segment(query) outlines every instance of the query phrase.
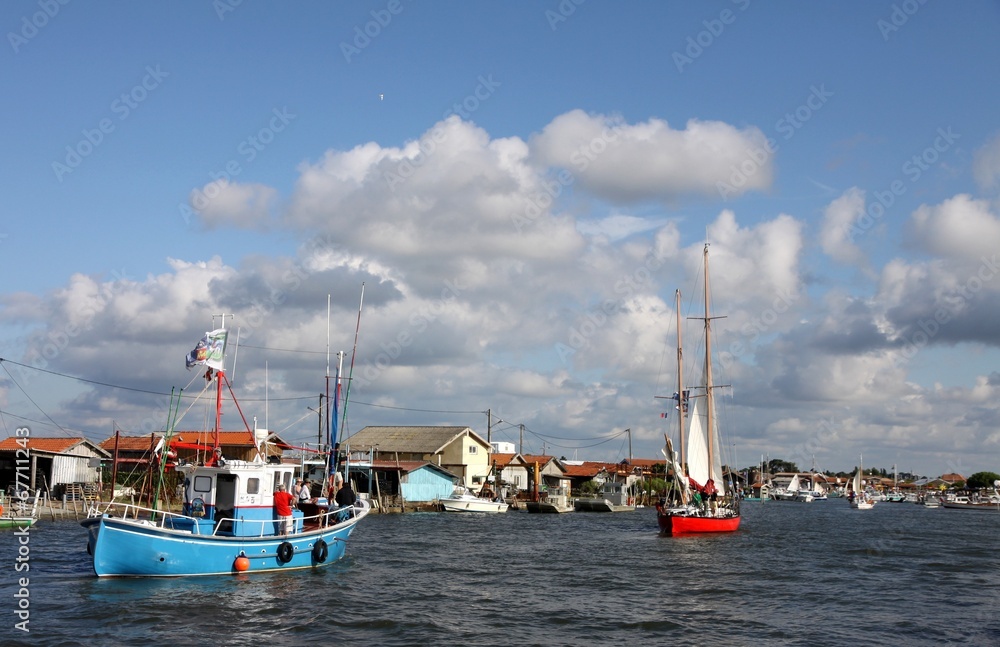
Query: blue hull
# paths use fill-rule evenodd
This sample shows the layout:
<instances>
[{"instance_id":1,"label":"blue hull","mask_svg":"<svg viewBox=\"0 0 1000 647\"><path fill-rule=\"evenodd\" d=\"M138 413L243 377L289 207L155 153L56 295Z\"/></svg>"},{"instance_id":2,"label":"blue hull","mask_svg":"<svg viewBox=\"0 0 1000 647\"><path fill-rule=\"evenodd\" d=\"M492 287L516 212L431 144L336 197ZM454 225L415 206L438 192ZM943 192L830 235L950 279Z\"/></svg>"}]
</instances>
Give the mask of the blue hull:
<instances>
[{"instance_id":1,"label":"blue hull","mask_svg":"<svg viewBox=\"0 0 1000 647\"><path fill-rule=\"evenodd\" d=\"M343 557L347 540L357 523L369 510L365 507L349 520L330 527L286 536L242 537L196 535L189 531L168 529L138 520L117 518L106 515L85 520L81 523L88 529L88 552L92 555L94 571L98 577L174 577L204 575L216 575L315 568L335 562ZM249 567L241 572L236 568L236 559L244 555L249 561ZM281 555L289 559L284 561L278 556L283 542L292 545L291 554Z\"/></svg>"}]
</instances>

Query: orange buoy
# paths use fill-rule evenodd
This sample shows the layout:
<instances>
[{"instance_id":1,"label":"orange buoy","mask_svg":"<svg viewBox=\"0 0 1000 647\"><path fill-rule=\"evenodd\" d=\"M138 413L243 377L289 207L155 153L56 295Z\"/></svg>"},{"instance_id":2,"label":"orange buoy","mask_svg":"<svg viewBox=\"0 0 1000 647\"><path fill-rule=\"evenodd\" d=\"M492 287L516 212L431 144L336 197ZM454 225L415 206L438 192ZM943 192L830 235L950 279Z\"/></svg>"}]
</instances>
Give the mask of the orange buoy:
<instances>
[{"instance_id":1,"label":"orange buoy","mask_svg":"<svg viewBox=\"0 0 1000 647\"><path fill-rule=\"evenodd\" d=\"M235 571L240 572L247 571L250 567L250 561L245 555L239 555L234 562L234 567Z\"/></svg>"}]
</instances>

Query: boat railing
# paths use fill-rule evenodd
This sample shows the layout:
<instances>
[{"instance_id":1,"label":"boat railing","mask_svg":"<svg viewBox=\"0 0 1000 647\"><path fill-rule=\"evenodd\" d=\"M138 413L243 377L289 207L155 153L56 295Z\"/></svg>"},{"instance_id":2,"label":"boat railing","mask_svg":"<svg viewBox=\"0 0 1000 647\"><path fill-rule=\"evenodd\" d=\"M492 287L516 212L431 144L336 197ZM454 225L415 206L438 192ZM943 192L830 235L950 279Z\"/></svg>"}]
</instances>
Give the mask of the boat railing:
<instances>
[{"instance_id":1,"label":"boat railing","mask_svg":"<svg viewBox=\"0 0 1000 647\"><path fill-rule=\"evenodd\" d=\"M117 518L148 522L158 527L164 527L169 519L178 519L193 523L193 532L197 535L200 523L198 518L180 513L154 509L130 503L108 502L110 503L95 503L88 508L87 514L88 518L104 516L106 514L111 514L111 510L115 510L114 516Z\"/></svg>"},{"instance_id":2,"label":"boat railing","mask_svg":"<svg viewBox=\"0 0 1000 647\"><path fill-rule=\"evenodd\" d=\"M369 504L359 499L355 505L333 508L325 512L310 516L293 519L293 523L297 525L301 521L304 527L308 525L324 526L334 526L359 516L362 511L368 508ZM260 524L260 531L257 537L262 537L275 535L274 529L278 527L282 522L280 518L266 519L251 519L226 517L217 521L213 535L220 534L219 529L226 525L226 521L231 523L229 527L234 527L235 523L239 522L245 527L252 527L252 524ZM247 533L240 536L251 536Z\"/></svg>"},{"instance_id":3,"label":"boat railing","mask_svg":"<svg viewBox=\"0 0 1000 647\"><path fill-rule=\"evenodd\" d=\"M228 530L220 533L220 529L226 526L226 522L230 522L228 527L232 528L237 521L245 526L249 524L260 524L259 537L277 534L273 531L281 522L279 518L268 519L222 518L214 521L169 511L154 509L130 503L111 502L102 504L94 504L87 511L88 518L104 516L114 509L114 517L120 519L130 519L160 528L182 525L185 530L190 523L190 533L198 535L204 534L213 535L227 534ZM320 526L332 526L360 516L370 505L365 501L359 500L354 506L338 507L316 515L294 519L295 523L301 522ZM202 533L202 526L212 525L212 533Z\"/></svg>"}]
</instances>

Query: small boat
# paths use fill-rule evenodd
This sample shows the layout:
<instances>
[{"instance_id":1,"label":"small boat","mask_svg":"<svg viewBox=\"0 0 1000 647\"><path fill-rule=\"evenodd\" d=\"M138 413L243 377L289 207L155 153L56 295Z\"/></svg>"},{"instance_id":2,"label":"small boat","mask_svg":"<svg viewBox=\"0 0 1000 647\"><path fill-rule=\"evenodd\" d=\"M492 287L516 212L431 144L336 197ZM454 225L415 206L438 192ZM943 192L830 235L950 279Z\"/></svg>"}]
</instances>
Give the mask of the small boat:
<instances>
[{"instance_id":1,"label":"small boat","mask_svg":"<svg viewBox=\"0 0 1000 647\"><path fill-rule=\"evenodd\" d=\"M569 497L563 488L551 488L546 492L546 496L538 501L528 501L525 506L528 513L563 513L575 511L575 505L569 501Z\"/></svg>"},{"instance_id":2,"label":"small boat","mask_svg":"<svg viewBox=\"0 0 1000 647\"><path fill-rule=\"evenodd\" d=\"M862 462L859 460L859 466L850 483L848 497L849 503L852 509L866 510L874 508L875 502L869 492L865 489L866 483L862 478L863 470Z\"/></svg>"},{"instance_id":3,"label":"small boat","mask_svg":"<svg viewBox=\"0 0 1000 647\"><path fill-rule=\"evenodd\" d=\"M507 512L510 505L498 498L490 498L477 496L462 486L457 486L451 497L439 499L439 503L445 512L464 512L497 513Z\"/></svg>"},{"instance_id":4,"label":"small boat","mask_svg":"<svg viewBox=\"0 0 1000 647\"><path fill-rule=\"evenodd\" d=\"M208 461L174 466L183 477L184 503L180 513L126 504L94 504L81 524L88 532L87 548L97 577L172 577L308 569L329 565L344 556L347 538L370 510L368 502L360 499L354 506L327 506L318 514L305 516L301 510L289 510L291 516L277 516L285 510L274 505L290 495L295 466L265 460L268 430L248 430L258 448L255 460L227 460L222 454L218 440L221 421L223 385L229 385L223 367L226 331L222 329L210 332L187 358L189 367L197 364L208 365L206 392L214 381L216 394L215 448ZM166 456L173 424L169 424L161 456ZM330 447L334 446L336 424L332 423ZM332 420L336 421L336 403Z\"/></svg>"},{"instance_id":5,"label":"small boat","mask_svg":"<svg viewBox=\"0 0 1000 647\"><path fill-rule=\"evenodd\" d=\"M801 487L799 475L795 474L784 490L777 490L773 492L773 499L781 501L789 501L805 503L813 502L815 498L814 494L810 491L806 490Z\"/></svg>"},{"instance_id":6,"label":"small boat","mask_svg":"<svg viewBox=\"0 0 1000 647\"><path fill-rule=\"evenodd\" d=\"M940 497L931 493L927 493L919 503L925 507L930 508L940 508L942 503Z\"/></svg>"},{"instance_id":7,"label":"small boat","mask_svg":"<svg viewBox=\"0 0 1000 647\"><path fill-rule=\"evenodd\" d=\"M0 529L9 528L29 528L38 521L38 504L41 498L41 491L37 490L34 497L28 497L28 491L22 490L23 496L7 497L0 491ZM30 506L28 500L30 498Z\"/></svg>"},{"instance_id":8,"label":"small boat","mask_svg":"<svg viewBox=\"0 0 1000 647\"><path fill-rule=\"evenodd\" d=\"M740 524L739 500L731 484L728 488L723 478L721 455L722 448L715 409L715 399L712 367L711 322L708 259L708 244L704 248L704 330L705 334L702 394L696 397L684 386L681 345L680 290L676 291L678 380L677 407L682 448L680 457L674 452L671 440L667 436L664 454L667 460L667 469L674 474L673 491L678 499L657 503L657 521L661 533L667 535L728 532L736 531ZM685 416L690 403L690 416ZM685 417L689 424L685 430ZM685 433L688 442L684 446Z\"/></svg>"},{"instance_id":9,"label":"small boat","mask_svg":"<svg viewBox=\"0 0 1000 647\"><path fill-rule=\"evenodd\" d=\"M983 511L1000 511L1000 497L994 496L980 499L980 498L971 499L967 496L957 496L952 498L941 501L939 506L948 509L970 510Z\"/></svg>"},{"instance_id":10,"label":"small boat","mask_svg":"<svg viewBox=\"0 0 1000 647\"><path fill-rule=\"evenodd\" d=\"M629 492L626 484L618 481L606 481L603 485L600 493L595 497L580 497L574 500L573 506L576 512L624 512L636 510L635 499Z\"/></svg>"}]
</instances>

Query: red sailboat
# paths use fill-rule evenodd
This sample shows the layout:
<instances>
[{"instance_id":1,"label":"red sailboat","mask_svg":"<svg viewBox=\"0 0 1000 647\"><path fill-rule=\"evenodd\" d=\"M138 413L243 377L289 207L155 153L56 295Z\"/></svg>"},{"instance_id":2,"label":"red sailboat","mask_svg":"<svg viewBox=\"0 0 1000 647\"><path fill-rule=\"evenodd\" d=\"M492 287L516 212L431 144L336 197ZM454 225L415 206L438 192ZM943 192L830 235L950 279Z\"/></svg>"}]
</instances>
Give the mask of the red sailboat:
<instances>
[{"instance_id":1,"label":"red sailboat","mask_svg":"<svg viewBox=\"0 0 1000 647\"><path fill-rule=\"evenodd\" d=\"M672 535L737 531L740 523L739 500L732 488L723 478L718 425L716 417L711 355L711 317L709 308L708 244L704 250L704 287L705 313L703 318L705 335L704 384L696 389L684 390L683 376L680 316L680 291L676 292L677 327L678 389L674 396L677 401L677 406L681 446L680 459L674 451L672 442L667 436L665 452L668 470L674 473L670 499L662 500L657 506L658 525L662 533Z\"/></svg>"}]
</instances>

